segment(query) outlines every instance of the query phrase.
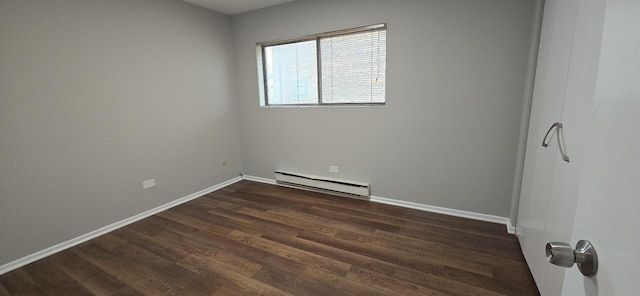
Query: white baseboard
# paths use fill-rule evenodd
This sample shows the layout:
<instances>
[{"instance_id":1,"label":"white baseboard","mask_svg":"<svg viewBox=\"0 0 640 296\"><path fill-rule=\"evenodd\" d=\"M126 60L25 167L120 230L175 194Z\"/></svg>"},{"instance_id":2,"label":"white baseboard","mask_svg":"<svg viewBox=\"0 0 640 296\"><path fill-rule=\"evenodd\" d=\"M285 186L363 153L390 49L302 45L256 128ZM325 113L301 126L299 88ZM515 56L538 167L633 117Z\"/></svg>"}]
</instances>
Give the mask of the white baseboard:
<instances>
[{"instance_id":1,"label":"white baseboard","mask_svg":"<svg viewBox=\"0 0 640 296\"><path fill-rule=\"evenodd\" d=\"M236 177L232 179L218 184L165 204L136 215L103 227L72 239L53 246L0 266L0 275L21 267L33 262L67 249L128 225L158 213L174 207L192 200L242 180L242 177Z\"/></svg>"},{"instance_id":2,"label":"white baseboard","mask_svg":"<svg viewBox=\"0 0 640 296\"><path fill-rule=\"evenodd\" d=\"M263 183L271 184L275 185L277 184L275 180L273 179L271 179L259 177L247 175L243 175L242 178L245 180L253 181Z\"/></svg>"},{"instance_id":3,"label":"white baseboard","mask_svg":"<svg viewBox=\"0 0 640 296\"><path fill-rule=\"evenodd\" d=\"M507 226L507 231L509 234L516 235L516 228L512 223L511 219L508 219L507 221L506 228Z\"/></svg>"},{"instance_id":4,"label":"white baseboard","mask_svg":"<svg viewBox=\"0 0 640 296\"><path fill-rule=\"evenodd\" d=\"M371 196L370 201L380 203L398 206L408 208L452 216L500 224L504 224L507 228L507 232L511 234L515 234L515 228L511 225L511 221L509 218L473 212L428 205L417 203L398 200L375 196Z\"/></svg>"},{"instance_id":5,"label":"white baseboard","mask_svg":"<svg viewBox=\"0 0 640 296\"><path fill-rule=\"evenodd\" d=\"M510 218L459 210L422 204L411 202L375 196L371 196L370 201L378 203L393 205L408 208L430 212L465 218L487 222L502 224L506 225L506 229L509 234L515 234L515 228L512 224ZM275 180L247 175L243 175L243 179L253 181L270 184L276 184Z\"/></svg>"}]
</instances>

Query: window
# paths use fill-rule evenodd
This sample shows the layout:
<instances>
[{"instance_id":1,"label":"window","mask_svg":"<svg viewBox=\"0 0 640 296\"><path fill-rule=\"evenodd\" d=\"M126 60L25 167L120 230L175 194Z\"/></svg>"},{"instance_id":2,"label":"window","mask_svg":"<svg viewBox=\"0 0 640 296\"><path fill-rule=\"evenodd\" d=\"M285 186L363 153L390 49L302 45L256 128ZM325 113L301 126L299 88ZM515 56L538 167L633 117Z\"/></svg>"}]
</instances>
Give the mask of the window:
<instances>
[{"instance_id":1,"label":"window","mask_svg":"<svg viewBox=\"0 0 640 296\"><path fill-rule=\"evenodd\" d=\"M352 104L383 105L385 101L386 61L386 24L376 25L325 33L285 40L258 43L258 54L261 95L261 105L266 106L307 105L341 105Z\"/></svg>"}]
</instances>

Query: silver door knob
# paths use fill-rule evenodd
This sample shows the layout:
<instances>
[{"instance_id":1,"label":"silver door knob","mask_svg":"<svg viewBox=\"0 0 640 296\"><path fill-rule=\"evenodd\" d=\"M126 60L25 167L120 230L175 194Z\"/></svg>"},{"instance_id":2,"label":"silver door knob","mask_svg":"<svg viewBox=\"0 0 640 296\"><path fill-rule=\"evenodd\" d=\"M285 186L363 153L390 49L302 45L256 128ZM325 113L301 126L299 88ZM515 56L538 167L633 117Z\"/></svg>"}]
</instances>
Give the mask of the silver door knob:
<instances>
[{"instance_id":1,"label":"silver door knob","mask_svg":"<svg viewBox=\"0 0 640 296\"><path fill-rule=\"evenodd\" d=\"M594 248L590 242L585 240L580 240L574 249L569 244L561 242L550 242L546 244L545 252L547 260L551 263L559 266L569 268L576 264L583 275L590 277L594 276L596 274L598 265L597 262L597 255Z\"/></svg>"}]
</instances>

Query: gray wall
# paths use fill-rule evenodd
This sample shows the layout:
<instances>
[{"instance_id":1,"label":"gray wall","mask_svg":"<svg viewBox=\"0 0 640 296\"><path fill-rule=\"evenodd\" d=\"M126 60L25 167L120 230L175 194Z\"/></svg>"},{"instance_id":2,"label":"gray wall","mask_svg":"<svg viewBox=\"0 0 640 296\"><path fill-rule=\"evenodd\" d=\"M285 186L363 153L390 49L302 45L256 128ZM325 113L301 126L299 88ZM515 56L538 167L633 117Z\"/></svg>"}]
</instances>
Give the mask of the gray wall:
<instances>
[{"instance_id":1,"label":"gray wall","mask_svg":"<svg viewBox=\"0 0 640 296\"><path fill-rule=\"evenodd\" d=\"M239 107L235 95L236 84L231 22L229 17L173 0L57 0L0 0L0 265L230 179L242 171L239 132ZM152 178L157 180L157 187L142 191L141 181ZM224 158L230 162L225 168L220 163Z\"/></svg>"},{"instance_id":2,"label":"gray wall","mask_svg":"<svg viewBox=\"0 0 640 296\"><path fill-rule=\"evenodd\" d=\"M237 61L238 93L241 105L244 174L273 178L274 169L283 169L306 173L371 182L374 195L384 197L505 217L509 216L533 19L534 1L522 0L300 0L279 6L240 15L233 18L233 24ZM260 42L371 24L388 22L387 91L387 105L383 107L339 107L259 108L255 43ZM328 172L328 165L340 166L340 174L331 176Z\"/></svg>"}]
</instances>

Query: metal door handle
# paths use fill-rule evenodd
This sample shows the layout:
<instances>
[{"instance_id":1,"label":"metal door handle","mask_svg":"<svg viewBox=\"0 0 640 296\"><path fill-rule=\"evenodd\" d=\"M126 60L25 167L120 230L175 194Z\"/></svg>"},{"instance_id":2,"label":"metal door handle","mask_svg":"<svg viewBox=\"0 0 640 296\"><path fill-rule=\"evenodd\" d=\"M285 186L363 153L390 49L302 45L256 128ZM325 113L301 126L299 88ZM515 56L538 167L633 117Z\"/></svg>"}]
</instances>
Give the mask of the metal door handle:
<instances>
[{"instance_id":1,"label":"metal door handle","mask_svg":"<svg viewBox=\"0 0 640 296\"><path fill-rule=\"evenodd\" d=\"M592 244L588 241L584 240L580 240L574 250L569 244L561 242L550 242L546 244L545 252L548 262L562 267L569 268L576 264L577 264L580 271L584 276L591 277L596 274L598 266L597 254Z\"/></svg>"},{"instance_id":2,"label":"metal door handle","mask_svg":"<svg viewBox=\"0 0 640 296\"><path fill-rule=\"evenodd\" d=\"M553 136L557 134L557 139L560 152L561 156L564 161L569 162L570 160L567 152L566 145L564 139L563 128L563 124L559 122L555 122L549 129L545 135L543 139L542 146L546 148L550 143Z\"/></svg>"}]
</instances>

